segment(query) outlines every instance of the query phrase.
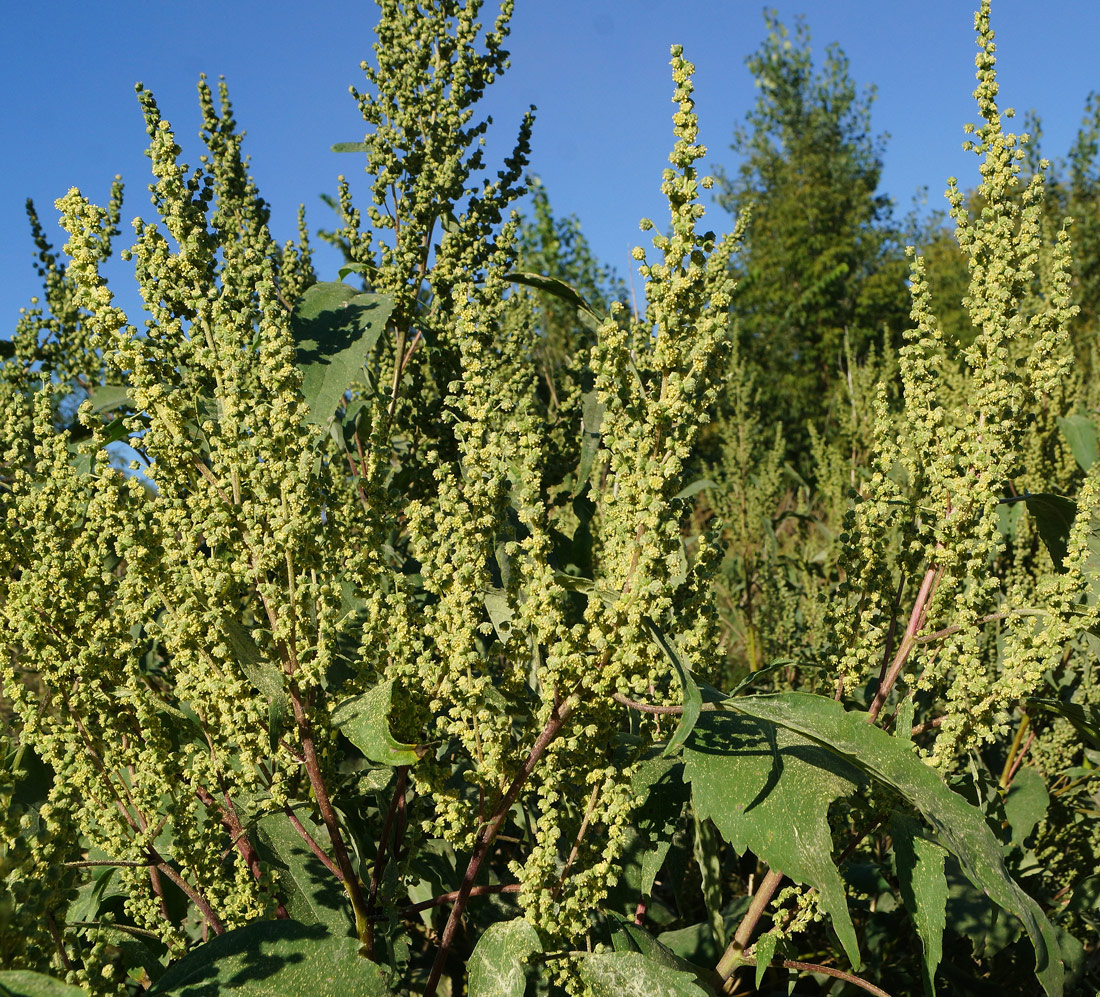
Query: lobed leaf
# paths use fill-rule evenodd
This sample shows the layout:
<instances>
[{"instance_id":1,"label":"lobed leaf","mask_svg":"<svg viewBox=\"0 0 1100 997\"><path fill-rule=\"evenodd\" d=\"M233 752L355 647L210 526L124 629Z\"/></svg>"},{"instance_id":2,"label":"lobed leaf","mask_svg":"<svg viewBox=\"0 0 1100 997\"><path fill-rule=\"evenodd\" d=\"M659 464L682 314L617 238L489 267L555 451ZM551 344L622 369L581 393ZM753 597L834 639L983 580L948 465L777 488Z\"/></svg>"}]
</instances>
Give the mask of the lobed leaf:
<instances>
[{"instance_id":1,"label":"lobed leaf","mask_svg":"<svg viewBox=\"0 0 1100 997\"><path fill-rule=\"evenodd\" d=\"M925 993L930 997L934 997L935 991L934 975L942 957L942 940L946 922L946 905L948 894L948 886L944 870L946 853L940 846L922 836L919 822L913 818L893 813L890 820L890 827L896 871L903 903L912 918L921 942L923 955L922 970Z\"/></svg>"},{"instance_id":2,"label":"lobed leaf","mask_svg":"<svg viewBox=\"0 0 1100 997\"><path fill-rule=\"evenodd\" d=\"M818 890L822 909L828 914L852 964L858 967L860 960L856 933L847 908L844 886L832 857L832 838L827 817L830 803L853 792L863 779L858 769L807 738L768 719L720 711L702 714L685 748L685 779L691 783L692 804L700 820L708 817L739 854L749 851L796 882L810 884Z\"/></svg>"},{"instance_id":3,"label":"lobed leaf","mask_svg":"<svg viewBox=\"0 0 1100 997\"><path fill-rule=\"evenodd\" d=\"M756 719L767 721L806 737L849 765L854 766L898 792L916 808L937 833L939 843L957 857L967 877L993 901L1017 917L1028 932L1036 953L1036 974L1048 996L1057 997L1063 992L1064 969L1055 932L1035 900L1022 890L1005 869L1001 845L990 829L982 813L945 785L939 775L913 752L911 742L896 738L867 721L865 712L846 712L841 704L827 698L803 693L787 693L781 695L743 698L728 701L729 707Z\"/></svg>"}]
</instances>

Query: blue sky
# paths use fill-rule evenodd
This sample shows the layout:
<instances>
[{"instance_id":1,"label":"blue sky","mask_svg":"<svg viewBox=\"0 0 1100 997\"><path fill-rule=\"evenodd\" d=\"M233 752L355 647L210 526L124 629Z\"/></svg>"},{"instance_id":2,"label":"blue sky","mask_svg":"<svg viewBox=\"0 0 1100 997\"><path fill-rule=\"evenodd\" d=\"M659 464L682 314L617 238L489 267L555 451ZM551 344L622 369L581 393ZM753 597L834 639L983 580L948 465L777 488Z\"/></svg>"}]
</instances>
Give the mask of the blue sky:
<instances>
[{"instance_id":1,"label":"blue sky","mask_svg":"<svg viewBox=\"0 0 1100 997\"><path fill-rule=\"evenodd\" d=\"M132 86L139 80L152 90L192 164L199 156L196 78L226 76L260 191L273 207L273 233L280 239L293 237L298 202L305 202L312 229L329 224L331 217L317 195L335 190L337 174L363 175L356 157L329 152L332 142L362 139L364 127L346 87L363 82L357 63L370 55L375 4L233 0L70 2L51 3L49 18L34 4L8 4L0 77L6 98L0 106L0 127L5 153L0 171L0 335L6 336L37 285L23 204L31 196L53 232L53 201L73 185L101 204L116 172L127 184L122 245L134 215L151 216L144 128ZM513 67L492 89L485 103L495 122L488 139L488 162L495 165L510 151L520 117L530 103L538 106L532 158L558 214L576 213L597 255L625 276L631 247L642 240L637 221L647 215L663 226L665 211L658 185L671 143L669 45L680 42L697 67L696 96L708 162L735 169L729 135L754 100L753 82L743 62L765 35L761 4L731 0L518 0L510 41ZM856 83L877 85L873 130L888 133L883 186L905 214L918 187L928 186L931 205L939 207L948 175L971 187L977 175L976 158L961 151L963 123L974 119L973 10L969 0L802 0L775 4L786 23L805 13L817 53L833 40L845 48ZM1095 49L1100 33L1100 2L1068 0L1043 7L1024 0L993 0L1003 106L1037 110L1043 118L1045 155L1063 156L1078 128L1086 95L1100 86ZM129 277L122 266L110 272L120 305L135 308ZM323 279L335 279L335 253L317 256ZM728 218L716 208L712 227L729 227Z\"/></svg>"}]
</instances>

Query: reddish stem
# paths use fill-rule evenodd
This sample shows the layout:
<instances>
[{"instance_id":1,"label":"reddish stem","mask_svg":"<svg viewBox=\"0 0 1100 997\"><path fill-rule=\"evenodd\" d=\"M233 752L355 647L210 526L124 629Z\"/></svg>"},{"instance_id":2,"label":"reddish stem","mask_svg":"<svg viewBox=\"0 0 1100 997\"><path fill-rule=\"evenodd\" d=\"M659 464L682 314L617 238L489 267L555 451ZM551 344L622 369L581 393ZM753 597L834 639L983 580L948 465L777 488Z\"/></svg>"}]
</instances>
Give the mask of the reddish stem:
<instances>
[{"instance_id":1,"label":"reddish stem","mask_svg":"<svg viewBox=\"0 0 1100 997\"><path fill-rule=\"evenodd\" d=\"M442 935L439 947L422 997L434 997L452 944L476 878L494 840L504 823L524 784L549 746L560 732L574 705L567 700L562 706L556 703L544 728L532 748L525 762L500 803L495 809L493 818L479 832L467 869Z\"/></svg>"}]
</instances>

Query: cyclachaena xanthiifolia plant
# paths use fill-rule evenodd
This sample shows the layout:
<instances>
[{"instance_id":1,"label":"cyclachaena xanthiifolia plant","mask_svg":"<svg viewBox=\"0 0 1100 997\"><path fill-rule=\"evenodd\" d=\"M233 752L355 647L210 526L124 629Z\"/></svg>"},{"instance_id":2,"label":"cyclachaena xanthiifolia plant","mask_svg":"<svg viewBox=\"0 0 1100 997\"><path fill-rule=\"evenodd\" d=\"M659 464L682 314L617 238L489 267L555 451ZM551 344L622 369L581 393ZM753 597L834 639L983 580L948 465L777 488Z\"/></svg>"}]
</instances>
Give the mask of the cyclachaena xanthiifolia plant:
<instances>
[{"instance_id":1,"label":"cyclachaena xanthiifolia plant","mask_svg":"<svg viewBox=\"0 0 1100 997\"><path fill-rule=\"evenodd\" d=\"M225 89L199 84L206 152L191 169L151 94L137 88L150 139L156 221L136 220L129 249L147 316L141 329L118 306L100 270L119 234L121 186L102 210L73 189L56 203L69 236L62 265L32 213L45 305L24 313L2 368L0 586L6 816L0 822L0 990L42 994L47 972L88 993L493 994L745 993L774 967L881 992L907 956L887 938L849 859L865 857L897 900L882 910L895 932L916 932L925 957L904 978L932 993L943 951L948 889L969 889L1010 914L1041 989L1055 997L1081 948L1014 879L981 791L954 792L961 758L1007 736L1096 622L1087 560L1098 485L1073 469L1057 418L1068 414L1069 241L1043 246L1042 178L1020 185L1018 141L1000 128L987 6L979 14L980 218L950 189L960 247L970 260L973 343L959 358L937 326L920 259L913 260L913 328L900 355L901 393L882 392L873 426L845 430L869 451L867 468L835 460L811 426L830 510L855 495L826 572L800 594L796 573L772 585L784 538L756 526L782 498L781 437L754 409L750 375L731 342L732 257L740 236L705 233L691 64L673 47L674 146L662 182L671 217L638 260L645 298L632 314L539 188L534 225L519 218L533 117L493 180L485 179L477 100L507 65L508 1L489 30L479 23L480 0L382 1L377 45L358 103L369 133L335 149L365 158L371 199L364 216L341 179L331 240L347 258L335 281L316 280L303 218L298 244L277 245L242 153ZM724 536L760 610L750 621L749 680L726 692L720 615L745 609L720 574ZM766 663L765 649L810 628L816 659ZM789 626L781 604L813 596L818 627ZM1023 744L1017 735L1000 789L1009 802ZM1066 697L1042 700L1089 731ZM806 485L800 521L822 513ZM723 444L698 439L713 415ZM1049 547L1057 570L1030 570ZM723 514L704 531L700 508Z\"/></svg>"}]
</instances>

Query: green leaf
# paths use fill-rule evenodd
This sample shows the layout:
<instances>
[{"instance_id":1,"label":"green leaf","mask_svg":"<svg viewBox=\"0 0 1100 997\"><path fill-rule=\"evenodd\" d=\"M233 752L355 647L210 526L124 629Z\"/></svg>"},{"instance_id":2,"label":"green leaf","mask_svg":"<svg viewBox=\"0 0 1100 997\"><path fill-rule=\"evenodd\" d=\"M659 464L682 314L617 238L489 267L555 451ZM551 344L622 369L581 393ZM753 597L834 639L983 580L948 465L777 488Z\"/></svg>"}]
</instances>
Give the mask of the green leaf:
<instances>
[{"instance_id":1,"label":"green leaf","mask_svg":"<svg viewBox=\"0 0 1100 997\"><path fill-rule=\"evenodd\" d=\"M405 766L415 764L426 750L422 747L397 742L392 736L389 726L393 680L389 680L375 687L366 693L341 702L332 713L331 721L370 761L393 766Z\"/></svg>"},{"instance_id":2,"label":"green leaf","mask_svg":"<svg viewBox=\"0 0 1100 997\"><path fill-rule=\"evenodd\" d=\"M509 604L507 591L493 588L486 591L483 595L483 601L492 624L501 644L506 645L512 633L512 627L511 623L514 613Z\"/></svg>"},{"instance_id":3,"label":"green leaf","mask_svg":"<svg viewBox=\"0 0 1100 997\"><path fill-rule=\"evenodd\" d=\"M789 693L775 696L742 698L728 702L729 707L803 735L896 791L916 807L936 832L940 844L957 857L968 878L996 903L1020 919L1028 933L1036 952L1036 974L1048 996L1056 997L1062 993L1064 973L1054 930L1036 902L1017 885L1004 866L1001 845L988 826L982 813L945 785L939 775L912 752L912 745L867 722L865 712L846 712L841 704L829 698L799 693Z\"/></svg>"},{"instance_id":4,"label":"green leaf","mask_svg":"<svg viewBox=\"0 0 1100 997\"><path fill-rule=\"evenodd\" d=\"M676 760L663 757L646 760L640 764L631 779L631 788L636 797L644 798L645 802L636 815L632 828L644 843L640 866L640 876L636 887L639 895L650 895L656 878L663 864L690 794L690 789L683 779L683 763Z\"/></svg>"},{"instance_id":5,"label":"green leaf","mask_svg":"<svg viewBox=\"0 0 1100 997\"><path fill-rule=\"evenodd\" d=\"M693 972L672 968L639 952L611 952L587 956L581 960L579 971L582 981L591 988L595 997L706 997L708 992L700 986Z\"/></svg>"},{"instance_id":6,"label":"green leaf","mask_svg":"<svg viewBox=\"0 0 1100 997\"><path fill-rule=\"evenodd\" d=\"M342 142L336 143L331 146L331 151L338 153L356 153L361 152L365 153L367 150L367 146L366 142L361 141L357 142Z\"/></svg>"},{"instance_id":7,"label":"green leaf","mask_svg":"<svg viewBox=\"0 0 1100 997\"><path fill-rule=\"evenodd\" d=\"M225 618L224 625L226 638L244 674L265 699L269 707L269 740L272 754L275 754L278 738L284 727L289 708L289 701L284 688L284 674L281 663L263 654L249 631L232 618Z\"/></svg>"},{"instance_id":8,"label":"green leaf","mask_svg":"<svg viewBox=\"0 0 1100 997\"><path fill-rule=\"evenodd\" d=\"M354 935L354 921L345 892L341 884L313 852L293 826L285 812L265 815L257 823L257 846L263 859L280 873L278 895L291 919L304 924L320 924L337 936ZM324 840L319 829L304 815L297 816L316 841Z\"/></svg>"},{"instance_id":9,"label":"green leaf","mask_svg":"<svg viewBox=\"0 0 1100 997\"><path fill-rule=\"evenodd\" d=\"M760 991L764 975L773 958L779 938L777 934L770 931L762 935L755 944L753 953L755 960L755 988Z\"/></svg>"},{"instance_id":10,"label":"green leaf","mask_svg":"<svg viewBox=\"0 0 1100 997\"><path fill-rule=\"evenodd\" d=\"M700 874L701 891L717 948L723 950L728 943L721 909L722 891L722 873L719 851L721 839L712 822L700 818L696 809L693 813L694 832L693 839L693 856Z\"/></svg>"},{"instance_id":11,"label":"green leaf","mask_svg":"<svg viewBox=\"0 0 1100 997\"><path fill-rule=\"evenodd\" d=\"M852 964L858 967L860 959L855 931L847 908L844 886L832 857L832 839L827 817L830 804L836 799L851 794L862 780L859 771L805 737L768 720L726 712L708 712L701 716L685 748L685 779L690 780L693 805L700 819L708 816L725 838L740 854L749 851L796 882L814 885Z\"/></svg>"},{"instance_id":12,"label":"green leaf","mask_svg":"<svg viewBox=\"0 0 1100 997\"><path fill-rule=\"evenodd\" d=\"M1023 497L1029 514L1034 518L1040 536L1048 550L1057 571L1064 571L1063 563L1067 552L1069 534L1076 514L1076 504L1068 498L1052 494L1028 494Z\"/></svg>"},{"instance_id":13,"label":"green leaf","mask_svg":"<svg viewBox=\"0 0 1100 997\"><path fill-rule=\"evenodd\" d=\"M582 401L582 438L574 492L574 496L580 494L586 487L601 440L601 429L606 407L600 402L597 391L593 390L584 394Z\"/></svg>"},{"instance_id":14,"label":"green leaf","mask_svg":"<svg viewBox=\"0 0 1100 997\"><path fill-rule=\"evenodd\" d=\"M1022 846L1025 840L1044 816L1049 806L1050 800L1044 779L1033 766L1023 766L1014 776L1004 803L1005 816L1009 823L1011 830L1010 845L1015 846Z\"/></svg>"},{"instance_id":15,"label":"green leaf","mask_svg":"<svg viewBox=\"0 0 1100 997\"><path fill-rule=\"evenodd\" d=\"M11 970L9 971L0 971L0 997L88 997L84 990L43 974L25 970Z\"/></svg>"},{"instance_id":16,"label":"green leaf","mask_svg":"<svg viewBox=\"0 0 1100 997\"><path fill-rule=\"evenodd\" d=\"M1056 420L1077 462L1083 471L1089 471L1100 455L1096 425L1090 418L1080 415L1074 415L1063 418L1059 416Z\"/></svg>"},{"instance_id":17,"label":"green leaf","mask_svg":"<svg viewBox=\"0 0 1100 997\"><path fill-rule=\"evenodd\" d=\"M551 294L577 309L578 316L587 327L595 331L603 321L603 317L589 305L580 292L562 280L531 272L512 272L504 275L504 280L521 284Z\"/></svg>"},{"instance_id":18,"label":"green leaf","mask_svg":"<svg viewBox=\"0 0 1100 997\"><path fill-rule=\"evenodd\" d=\"M329 424L350 385L361 376L369 353L383 332L393 308L393 299L388 296L360 292L340 282L322 282L309 287L299 300L291 317L291 329L297 348L297 365L302 373L302 391L309 408L308 422L321 427Z\"/></svg>"},{"instance_id":19,"label":"green leaf","mask_svg":"<svg viewBox=\"0 0 1100 997\"><path fill-rule=\"evenodd\" d=\"M91 392L90 397L92 404L92 414L98 414L113 409L132 404L129 394L129 387L124 385L107 384L95 387Z\"/></svg>"},{"instance_id":20,"label":"green leaf","mask_svg":"<svg viewBox=\"0 0 1100 997\"><path fill-rule=\"evenodd\" d=\"M690 668L686 666L677 650L666 636L650 618L644 617L644 622L649 630L652 638L661 649L672 666L680 681L683 692L683 712L676 730L663 751L664 756L669 756L685 743L697 721L702 707L702 697L698 686L692 676Z\"/></svg>"},{"instance_id":21,"label":"green leaf","mask_svg":"<svg viewBox=\"0 0 1100 997\"><path fill-rule=\"evenodd\" d=\"M128 438L129 432L122 418L117 418L105 425L96 429L97 449L103 449L111 444ZM92 472L98 452L87 454L80 454L80 447L78 443L68 443L68 449L72 457L72 461L78 472L82 474L87 474Z\"/></svg>"},{"instance_id":22,"label":"green leaf","mask_svg":"<svg viewBox=\"0 0 1100 997\"><path fill-rule=\"evenodd\" d=\"M237 661L246 677L268 702L285 698L284 674L280 663L271 659L263 653L249 631L235 620L227 617L223 624L227 641Z\"/></svg>"},{"instance_id":23,"label":"green leaf","mask_svg":"<svg viewBox=\"0 0 1100 997\"><path fill-rule=\"evenodd\" d=\"M674 496L674 499L686 499L692 497L707 488L713 488L717 487L716 483L708 479L698 479L684 488Z\"/></svg>"},{"instance_id":24,"label":"green leaf","mask_svg":"<svg viewBox=\"0 0 1100 997\"><path fill-rule=\"evenodd\" d=\"M1100 750L1100 708L1093 706L1084 706L1074 703L1067 703L1052 699L1030 698L1028 702L1050 712L1057 713L1069 721L1085 743L1095 750Z\"/></svg>"},{"instance_id":25,"label":"green leaf","mask_svg":"<svg viewBox=\"0 0 1100 997\"><path fill-rule=\"evenodd\" d=\"M934 975L942 957L942 940L946 922L946 909L948 886L944 870L946 853L941 847L922 836L919 822L913 818L897 814L891 814L890 827L896 871L903 903L912 918L922 945L923 955L922 969L925 993L930 997L934 997L935 991Z\"/></svg>"},{"instance_id":26,"label":"green leaf","mask_svg":"<svg viewBox=\"0 0 1100 997\"><path fill-rule=\"evenodd\" d=\"M734 698L762 678L772 673L796 664L796 660L792 658L783 658L774 661L750 673L730 692L728 697L722 698Z\"/></svg>"},{"instance_id":27,"label":"green leaf","mask_svg":"<svg viewBox=\"0 0 1100 997\"><path fill-rule=\"evenodd\" d=\"M340 281L344 280L348 274L354 273L361 274L376 273L378 268L370 264L358 263L350 263L338 269L337 274Z\"/></svg>"},{"instance_id":28,"label":"green leaf","mask_svg":"<svg viewBox=\"0 0 1100 997\"><path fill-rule=\"evenodd\" d=\"M11 359L15 357L15 345L13 341L9 339L0 339L0 360Z\"/></svg>"},{"instance_id":29,"label":"green leaf","mask_svg":"<svg viewBox=\"0 0 1100 997\"><path fill-rule=\"evenodd\" d=\"M332 936L319 925L304 925L292 920L258 922L217 937L202 945L173 965L149 992L153 994L174 994L180 997L217 997L230 992L241 997L393 997L385 982L381 967L359 955L358 939Z\"/></svg>"},{"instance_id":30,"label":"green leaf","mask_svg":"<svg viewBox=\"0 0 1100 997\"><path fill-rule=\"evenodd\" d=\"M494 923L481 935L468 961L468 997L524 997L527 983L525 967L531 955L543 949L536 929L522 917L512 920Z\"/></svg>"},{"instance_id":31,"label":"green leaf","mask_svg":"<svg viewBox=\"0 0 1100 997\"><path fill-rule=\"evenodd\" d=\"M654 962L676 971L690 974L695 977L697 985L707 994L712 994L712 990L700 976L698 968L666 947L663 943L641 927L624 918L612 915L611 919L612 929L611 939L614 950L618 952L638 952Z\"/></svg>"}]
</instances>

